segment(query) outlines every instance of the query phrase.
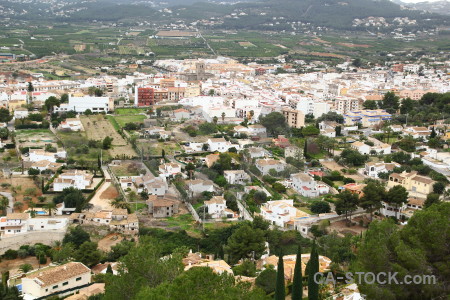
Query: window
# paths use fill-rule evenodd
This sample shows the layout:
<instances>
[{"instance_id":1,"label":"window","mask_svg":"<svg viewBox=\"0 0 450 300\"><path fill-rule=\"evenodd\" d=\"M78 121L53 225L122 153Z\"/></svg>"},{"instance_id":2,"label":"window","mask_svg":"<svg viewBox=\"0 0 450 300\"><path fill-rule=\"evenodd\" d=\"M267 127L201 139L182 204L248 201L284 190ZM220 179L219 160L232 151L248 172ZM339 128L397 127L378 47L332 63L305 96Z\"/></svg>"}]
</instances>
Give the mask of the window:
<instances>
[{"instance_id":1,"label":"window","mask_svg":"<svg viewBox=\"0 0 450 300\"><path fill-rule=\"evenodd\" d=\"M83 278L79 277L75 279L77 280L75 281L79 281Z\"/></svg>"},{"instance_id":2,"label":"window","mask_svg":"<svg viewBox=\"0 0 450 300\"><path fill-rule=\"evenodd\" d=\"M58 285L56 285L51 288L53 289L57 289L58 287Z\"/></svg>"},{"instance_id":3,"label":"window","mask_svg":"<svg viewBox=\"0 0 450 300\"><path fill-rule=\"evenodd\" d=\"M65 282L61 285L65 286L68 285L68 282Z\"/></svg>"}]
</instances>

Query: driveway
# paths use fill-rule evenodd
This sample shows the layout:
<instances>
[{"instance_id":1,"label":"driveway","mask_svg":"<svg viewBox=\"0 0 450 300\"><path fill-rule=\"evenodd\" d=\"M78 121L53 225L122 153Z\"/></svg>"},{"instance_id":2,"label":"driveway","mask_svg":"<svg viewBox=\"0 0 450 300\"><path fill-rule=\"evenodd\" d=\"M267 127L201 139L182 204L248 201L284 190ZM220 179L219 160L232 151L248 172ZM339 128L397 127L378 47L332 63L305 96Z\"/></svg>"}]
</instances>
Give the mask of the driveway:
<instances>
[{"instance_id":1,"label":"driveway","mask_svg":"<svg viewBox=\"0 0 450 300\"><path fill-rule=\"evenodd\" d=\"M7 213L13 213L14 205L13 207L14 203L14 199L11 193L4 192L0 192L1 197L2 196L6 196L4 197L8 198L9 202L9 208L7 208Z\"/></svg>"},{"instance_id":2,"label":"driveway","mask_svg":"<svg viewBox=\"0 0 450 300\"><path fill-rule=\"evenodd\" d=\"M110 204L111 199L101 198L101 195L110 187L111 183L109 182L104 182L97 190L95 194L91 200L90 199L90 204L94 205L91 211L97 212L95 211L106 210L110 210L114 209Z\"/></svg>"}]
</instances>

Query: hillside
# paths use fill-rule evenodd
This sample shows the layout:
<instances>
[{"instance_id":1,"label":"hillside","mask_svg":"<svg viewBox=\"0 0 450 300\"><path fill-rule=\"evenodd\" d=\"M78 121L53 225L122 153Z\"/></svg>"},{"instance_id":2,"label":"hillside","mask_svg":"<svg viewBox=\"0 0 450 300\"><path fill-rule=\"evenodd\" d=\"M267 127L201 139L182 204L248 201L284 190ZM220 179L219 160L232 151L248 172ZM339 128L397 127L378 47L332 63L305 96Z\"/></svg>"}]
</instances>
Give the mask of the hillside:
<instances>
[{"instance_id":1,"label":"hillside","mask_svg":"<svg viewBox=\"0 0 450 300\"><path fill-rule=\"evenodd\" d=\"M434 13L446 15L450 15L450 1L446 0L431 2L425 1L417 3L405 3L399 0L395 0L394 2L398 4L413 8L414 9L431 12Z\"/></svg>"}]
</instances>

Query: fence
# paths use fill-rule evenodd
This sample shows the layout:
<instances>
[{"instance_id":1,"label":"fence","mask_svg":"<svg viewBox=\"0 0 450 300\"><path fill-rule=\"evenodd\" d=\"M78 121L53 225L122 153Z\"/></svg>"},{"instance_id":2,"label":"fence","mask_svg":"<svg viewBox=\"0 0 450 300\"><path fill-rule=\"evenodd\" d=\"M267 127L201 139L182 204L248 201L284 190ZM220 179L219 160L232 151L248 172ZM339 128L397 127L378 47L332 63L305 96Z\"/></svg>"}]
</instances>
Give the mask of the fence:
<instances>
[{"instance_id":1,"label":"fence","mask_svg":"<svg viewBox=\"0 0 450 300\"><path fill-rule=\"evenodd\" d=\"M191 204L187 202L185 202L185 204L187 208L193 217L195 221L198 221L196 222L202 223L202 220L197 213Z\"/></svg>"}]
</instances>

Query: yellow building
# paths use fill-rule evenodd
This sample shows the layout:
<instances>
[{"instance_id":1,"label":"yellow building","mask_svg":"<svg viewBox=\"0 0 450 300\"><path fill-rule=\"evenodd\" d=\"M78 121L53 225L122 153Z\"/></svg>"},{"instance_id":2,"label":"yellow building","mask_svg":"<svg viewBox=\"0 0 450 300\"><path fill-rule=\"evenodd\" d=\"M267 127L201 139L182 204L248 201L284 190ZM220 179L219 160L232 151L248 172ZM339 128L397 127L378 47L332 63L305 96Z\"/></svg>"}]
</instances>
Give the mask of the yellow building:
<instances>
[{"instance_id":1,"label":"yellow building","mask_svg":"<svg viewBox=\"0 0 450 300\"><path fill-rule=\"evenodd\" d=\"M433 192L433 186L436 182L430 178L425 176L421 176L415 171L408 173L405 171L401 173L392 173L389 177L387 188L391 188L396 185L400 185L404 187L411 195L418 194L427 195Z\"/></svg>"},{"instance_id":2,"label":"yellow building","mask_svg":"<svg viewBox=\"0 0 450 300\"><path fill-rule=\"evenodd\" d=\"M304 127L305 125L305 116L301 111L295 110L291 108L286 107L284 108L283 108L282 112L286 120L286 122L290 127L299 128Z\"/></svg>"},{"instance_id":3,"label":"yellow building","mask_svg":"<svg viewBox=\"0 0 450 300\"><path fill-rule=\"evenodd\" d=\"M16 110L17 108L21 108L21 107L26 105L27 104L26 100L10 100L8 103L8 107L10 112L12 112Z\"/></svg>"}]
</instances>

